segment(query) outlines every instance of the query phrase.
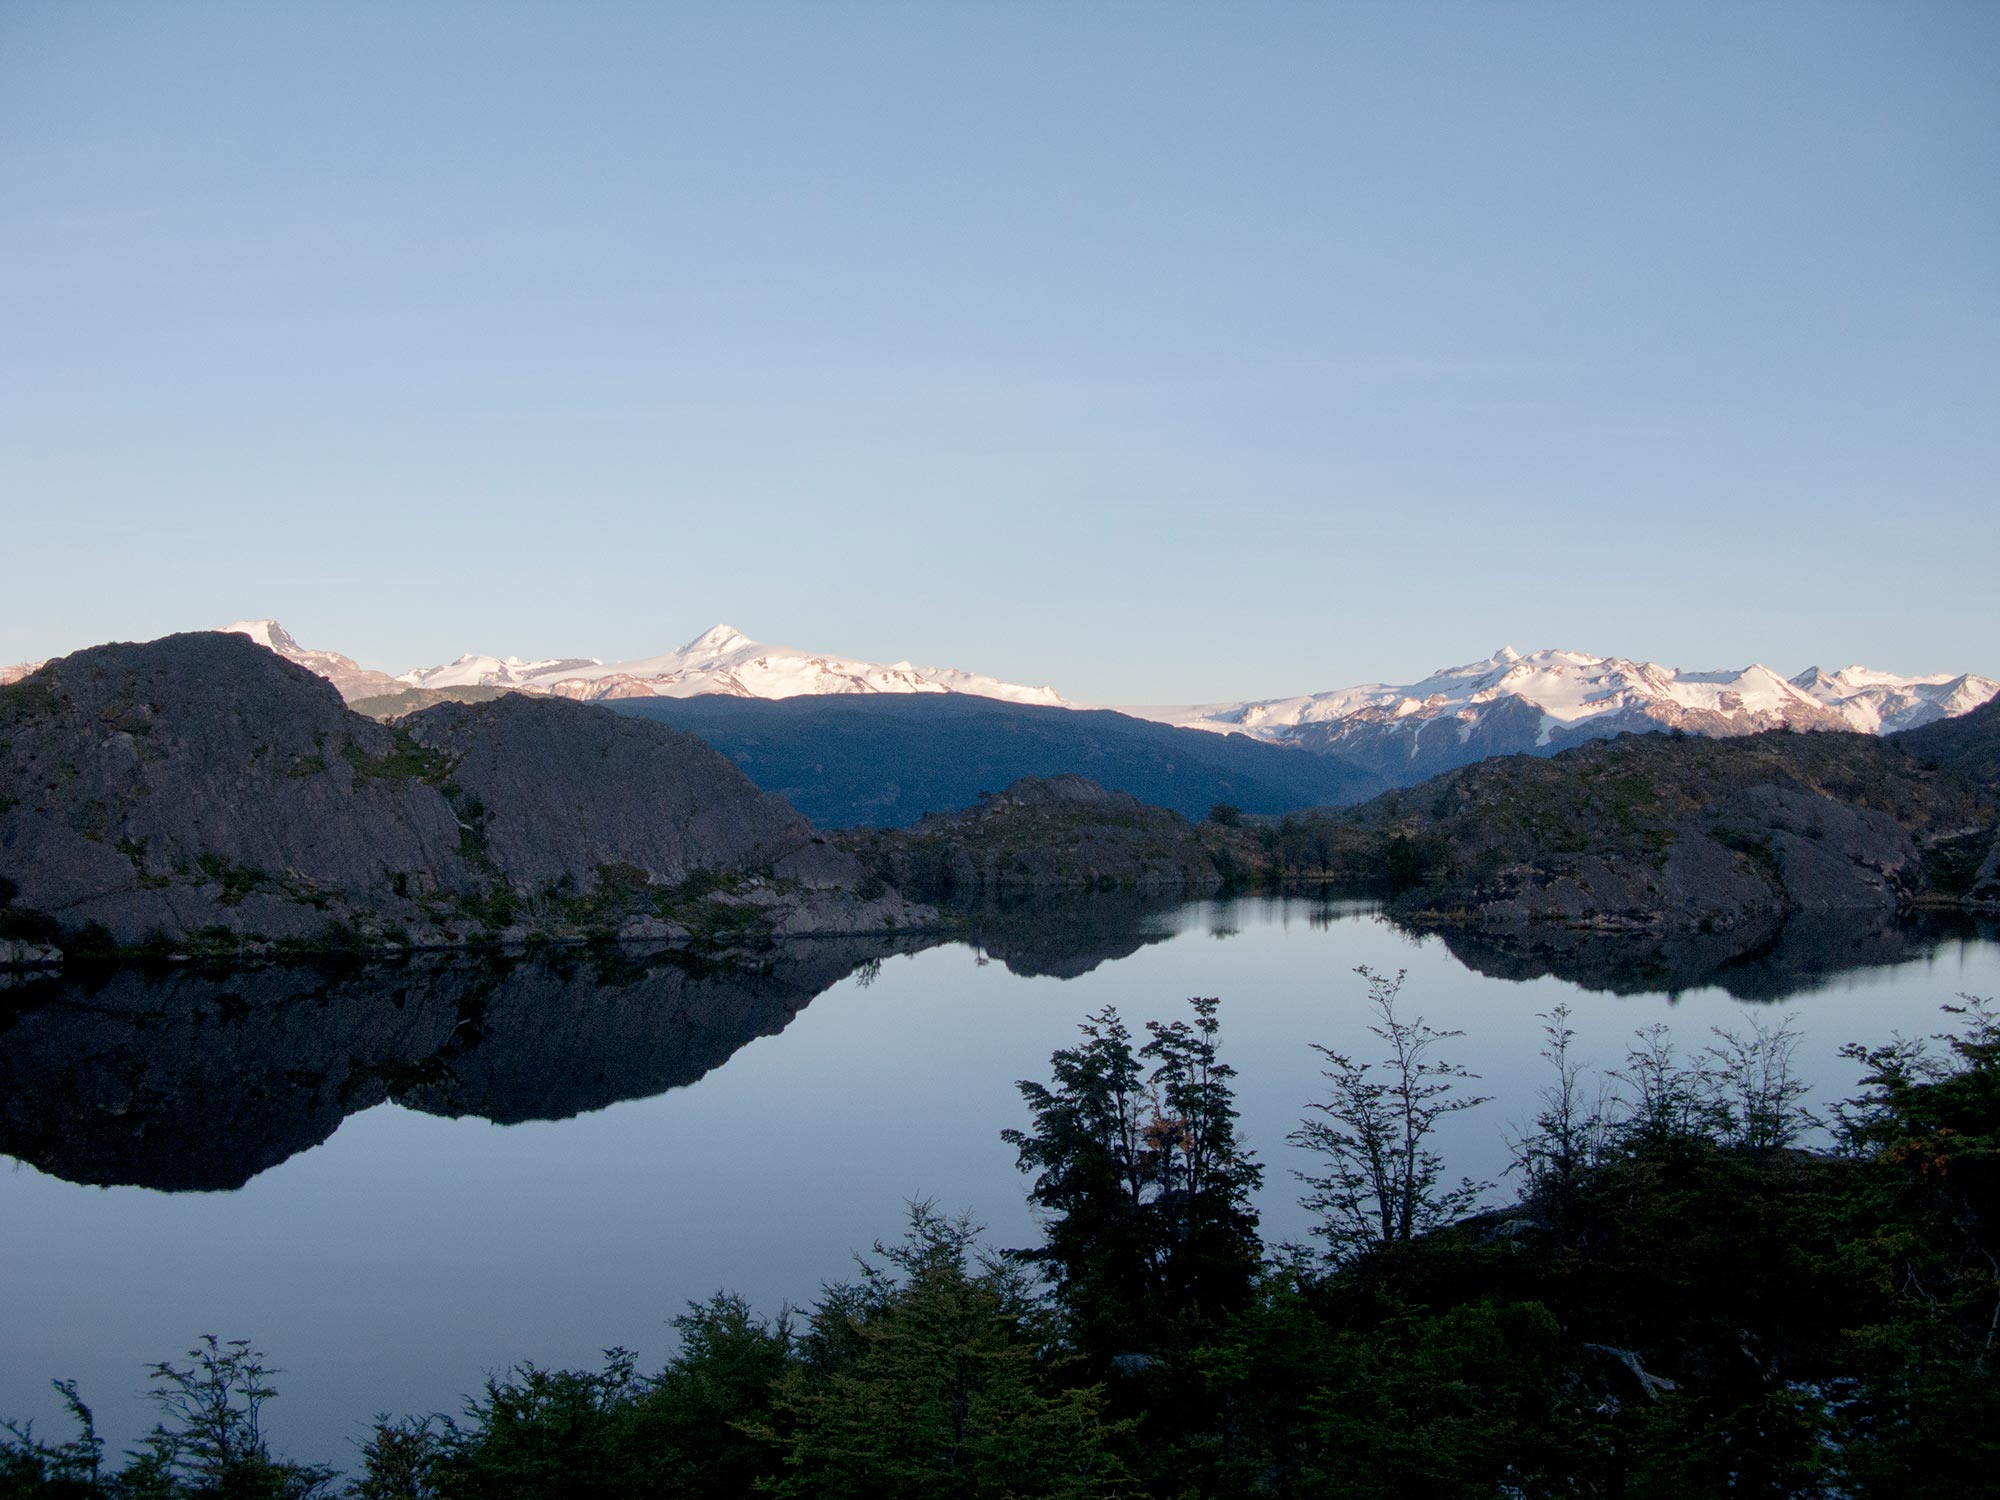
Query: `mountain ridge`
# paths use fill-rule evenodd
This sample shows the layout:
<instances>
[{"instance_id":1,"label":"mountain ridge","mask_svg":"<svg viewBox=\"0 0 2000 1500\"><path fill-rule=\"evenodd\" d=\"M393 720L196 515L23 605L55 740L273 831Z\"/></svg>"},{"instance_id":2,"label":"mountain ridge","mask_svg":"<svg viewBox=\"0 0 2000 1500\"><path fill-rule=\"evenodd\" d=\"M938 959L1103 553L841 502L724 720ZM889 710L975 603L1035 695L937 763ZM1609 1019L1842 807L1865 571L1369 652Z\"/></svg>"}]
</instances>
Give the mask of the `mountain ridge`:
<instances>
[{"instance_id":1,"label":"mountain ridge","mask_svg":"<svg viewBox=\"0 0 2000 1500\"><path fill-rule=\"evenodd\" d=\"M618 663L583 657L518 658L465 654L450 663L388 675L336 652L305 648L274 620L260 618L224 627L335 683L344 698L386 719L438 701L515 693L607 703L729 699L768 702L839 698L981 699L1004 704L1113 714L1174 729L1232 736L1329 758L1341 765L1349 794L1415 782L1506 753L1549 755L1581 742L1637 731L1728 737L1779 728L1892 733L1950 719L2000 696L2000 682L1973 673L1900 675L1854 664L1831 672L1814 665L1789 678L1765 665L1702 671L1567 650L1518 651L1507 645L1481 660L1439 670L1411 684L1376 683L1287 697L1179 706L1098 705L1067 698L1053 687L1016 684L954 668L872 663L762 643L723 623L707 629L678 650ZM1015 775L1077 768L1039 762L1014 768ZM25 668L0 670L0 683L25 675Z\"/></svg>"},{"instance_id":2,"label":"mountain ridge","mask_svg":"<svg viewBox=\"0 0 2000 1500\"><path fill-rule=\"evenodd\" d=\"M593 658L553 659L533 662L468 654L445 666L411 670L395 680L411 688L506 687L587 701L636 697L685 697L713 695L770 699L872 693L963 693L1005 701L1066 707L1064 699L1051 688L1025 686L951 668L919 666L907 661L885 665L760 643L724 623L703 632L678 650L625 662L605 663Z\"/></svg>"}]
</instances>

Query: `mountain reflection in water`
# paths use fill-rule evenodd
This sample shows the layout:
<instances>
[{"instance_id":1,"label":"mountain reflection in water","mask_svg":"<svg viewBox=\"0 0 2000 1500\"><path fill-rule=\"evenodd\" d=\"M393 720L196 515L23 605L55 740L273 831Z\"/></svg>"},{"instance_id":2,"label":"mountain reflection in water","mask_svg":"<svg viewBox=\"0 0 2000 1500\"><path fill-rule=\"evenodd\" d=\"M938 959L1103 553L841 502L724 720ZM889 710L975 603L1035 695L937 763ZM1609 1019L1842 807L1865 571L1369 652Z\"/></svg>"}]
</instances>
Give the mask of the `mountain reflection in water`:
<instances>
[{"instance_id":1,"label":"mountain reflection in water","mask_svg":"<svg viewBox=\"0 0 2000 1500\"><path fill-rule=\"evenodd\" d=\"M387 1100L443 1117L477 1116L499 1123L560 1119L693 1083L757 1037L777 1033L815 996L895 948L884 944L833 940L789 945L758 965L706 968L615 953L482 962L417 961L336 972L287 965L218 976L121 970L96 981L35 987L49 998L17 1013L0 1035L0 1150L72 1182L177 1190L227 1190L329 1137L346 1117Z\"/></svg>"},{"instance_id":2,"label":"mountain reflection in water","mask_svg":"<svg viewBox=\"0 0 2000 1500\"><path fill-rule=\"evenodd\" d=\"M225 974L130 969L11 986L0 1009L0 1151L73 1183L179 1191L228 1190L328 1138L346 1117L388 1100L442 1118L476 1117L502 1124L566 1118L695 1083L753 1039L780 1033L815 996L889 958L946 940L796 939L727 966L622 950L571 950L530 957L426 959L342 970L284 965ZM1741 1000L1779 1000L1847 970L1910 963L1950 940L1995 938L1995 924L1956 919L1901 923L1817 917L1737 933L1655 938L1551 929L1438 933L1451 955L1473 972L1507 981L1553 976L1588 989L1635 995L1716 986ZM973 915L963 940L1018 975L1072 979L1175 935L1175 903L1105 895L994 904ZM1232 936L1231 907L1217 906L1208 919L1213 937ZM1353 906L1308 908L1314 926L1357 913Z\"/></svg>"},{"instance_id":3,"label":"mountain reflection in water","mask_svg":"<svg viewBox=\"0 0 2000 1500\"><path fill-rule=\"evenodd\" d=\"M1922 960L1949 942L2000 939L2000 920L1957 913L1922 914L1902 919L1875 912L1803 914L1720 933L1653 934L1557 928L1437 930L1448 951L1471 971L1496 978L1520 981L1550 976L1586 989L1625 995L1683 992L1712 985L1739 1000L1776 1001L1815 988L1844 972L1889 967Z\"/></svg>"}]
</instances>

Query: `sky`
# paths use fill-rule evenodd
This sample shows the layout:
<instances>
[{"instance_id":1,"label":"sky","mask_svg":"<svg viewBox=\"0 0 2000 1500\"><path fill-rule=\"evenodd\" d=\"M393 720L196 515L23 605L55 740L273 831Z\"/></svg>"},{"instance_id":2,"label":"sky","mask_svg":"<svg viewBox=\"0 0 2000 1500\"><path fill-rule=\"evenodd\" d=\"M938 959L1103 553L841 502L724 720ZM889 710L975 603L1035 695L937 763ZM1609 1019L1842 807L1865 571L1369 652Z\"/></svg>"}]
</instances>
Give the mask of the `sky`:
<instances>
[{"instance_id":1,"label":"sky","mask_svg":"<svg viewBox=\"0 0 2000 1500\"><path fill-rule=\"evenodd\" d=\"M3 0L0 49L0 663L272 615L303 642L394 671L474 652L631 658L673 648L722 620L761 640L871 659L958 666L1100 702L1196 702L1409 680L1496 649L1556 646L1706 668L1749 664L2000 673L2000 7L1985 3L1475 4L130 4Z\"/></svg>"}]
</instances>

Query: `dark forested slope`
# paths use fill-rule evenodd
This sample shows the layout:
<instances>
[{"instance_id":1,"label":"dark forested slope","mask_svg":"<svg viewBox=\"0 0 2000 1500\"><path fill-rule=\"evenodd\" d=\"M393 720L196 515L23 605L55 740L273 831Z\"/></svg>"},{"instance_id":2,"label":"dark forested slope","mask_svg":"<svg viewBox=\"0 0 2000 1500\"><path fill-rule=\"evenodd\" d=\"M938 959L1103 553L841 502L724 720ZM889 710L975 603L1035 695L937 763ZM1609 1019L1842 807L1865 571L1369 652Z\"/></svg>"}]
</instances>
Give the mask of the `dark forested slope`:
<instances>
[{"instance_id":1,"label":"dark forested slope","mask_svg":"<svg viewBox=\"0 0 2000 1500\"><path fill-rule=\"evenodd\" d=\"M853 829L838 836L840 844L883 880L924 900L961 905L1006 893L1118 889L1174 896L1209 894L1234 876L1255 874L1264 859L1261 842L1236 822L1195 821L1078 776L1021 779L964 811L929 815L908 829Z\"/></svg>"},{"instance_id":2,"label":"dark forested slope","mask_svg":"<svg viewBox=\"0 0 2000 1500\"><path fill-rule=\"evenodd\" d=\"M1261 814L1358 801L1386 784L1340 759L1235 736L1180 729L1111 712L1023 706L960 694L800 697L774 701L717 697L624 699L610 705L620 712L693 732L727 756L763 789L783 796L820 828L910 826L926 813L959 810L1023 777L1086 776L1105 787L1194 818L1221 802Z\"/></svg>"}]
</instances>

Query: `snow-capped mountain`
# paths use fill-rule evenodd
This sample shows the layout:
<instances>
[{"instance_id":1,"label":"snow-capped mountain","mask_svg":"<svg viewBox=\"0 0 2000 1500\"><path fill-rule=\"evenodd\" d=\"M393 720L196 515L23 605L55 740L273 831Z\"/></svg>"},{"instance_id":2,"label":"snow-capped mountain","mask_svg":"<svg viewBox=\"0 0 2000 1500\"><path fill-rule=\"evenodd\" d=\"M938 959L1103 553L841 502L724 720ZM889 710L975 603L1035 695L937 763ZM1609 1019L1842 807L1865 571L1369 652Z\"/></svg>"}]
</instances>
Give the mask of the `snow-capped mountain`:
<instances>
[{"instance_id":1,"label":"snow-capped mountain","mask_svg":"<svg viewBox=\"0 0 2000 1500\"><path fill-rule=\"evenodd\" d=\"M529 661L467 655L446 666L407 672L398 680L409 687L441 689L472 686L495 686L585 700L654 696L685 697L710 694L771 699L810 695L873 693L960 693L1024 704L1067 706L1053 688L1024 686L954 669L917 666L909 662L881 665L758 643L728 625L717 625L674 652L633 661L606 663L588 659Z\"/></svg>"},{"instance_id":2,"label":"snow-capped mountain","mask_svg":"<svg viewBox=\"0 0 2000 1500\"><path fill-rule=\"evenodd\" d=\"M270 619L238 621L222 627L219 633L233 633L246 636L281 656L331 681L346 700L351 700L401 691L401 686L390 674L362 667L352 659L336 652L303 648L277 621Z\"/></svg>"},{"instance_id":3,"label":"snow-capped mountain","mask_svg":"<svg viewBox=\"0 0 2000 1500\"><path fill-rule=\"evenodd\" d=\"M1443 669L1417 683L1368 685L1290 698L1176 708L1129 707L1124 712L1183 727L1242 734L1340 756L1402 784L1499 753L1551 753L1583 739L1655 729L1721 736L1785 727L1887 733L1969 710L2000 692L2000 683L1976 676L1901 677L1854 666L1829 676L1814 669L1791 680L1760 664L1739 670L1691 672L1648 663L1555 650L1527 655L1505 647L1484 661Z\"/></svg>"},{"instance_id":4,"label":"snow-capped mountain","mask_svg":"<svg viewBox=\"0 0 2000 1500\"><path fill-rule=\"evenodd\" d=\"M331 680L349 701L429 689L444 693L467 688L493 688L587 700L656 696L681 698L712 694L767 699L836 694L964 694L1035 706L1072 707L1050 686L1024 686L961 670L916 665L906 661L884 665L758 643L726 624L712 627L679 650L637 660L607 663L594 658L527 659L466 654L447 664L410 670L397 676L367 668L337 652L304 648L274 619L236 621L220 630L246 636L277 654ZM0 685L20 679L43 664L38 662L0 669Z\"/></svg>"},{"instance_id":5,"label":"snow-capped mountain","mask_svg":"<svg viewBox=\"0 0 2000 1500\"><path fill-rule=\"evenodd\" d=\"M1903 677L1854 665L1828 675L1815 666L1789 680L1793 685L1840 713L1851 727L1864 733L1892 733L1969 712L1997 694L1994 680L1970 674Z\"/></svg>"},{"instance_id":6,"label":"snow-capped mountain","mask_svg":"<svg viewBox=\"0 0 2000 1500\"><path fill-rule=\"evenodd\" d=\"M1971 674L1904 676L1853 665L1831 674L1814 667L1789 679L1764 666L1701 673L1619 658L1551 650L1525 655L1504 647L1488 659L1446 669L1410 684L1372 684L1293 697L1178 707L1122 707L1124 714L1191 729L1237 734L1339 757L1389 784L1407 785L1443 770L1502 753L1550 753L1583 739L1651 729L1724 737L1782 726L1889 733L1964 713L2000 694L2000 682ZM335 652L304 648L274 620L239 621L226 627L331 680L349 700L429 690L502 689L587 700L718 695L764 699L836 694L966 694L1025 705L1082 708L1050 688L1024 686L956 669L865 662L759 643L723 624L710 629L679 650L633 661L473 656L391 677ZM0 668L0 685L26 674L31 666Z\"/></svg>"}]
</instances>

